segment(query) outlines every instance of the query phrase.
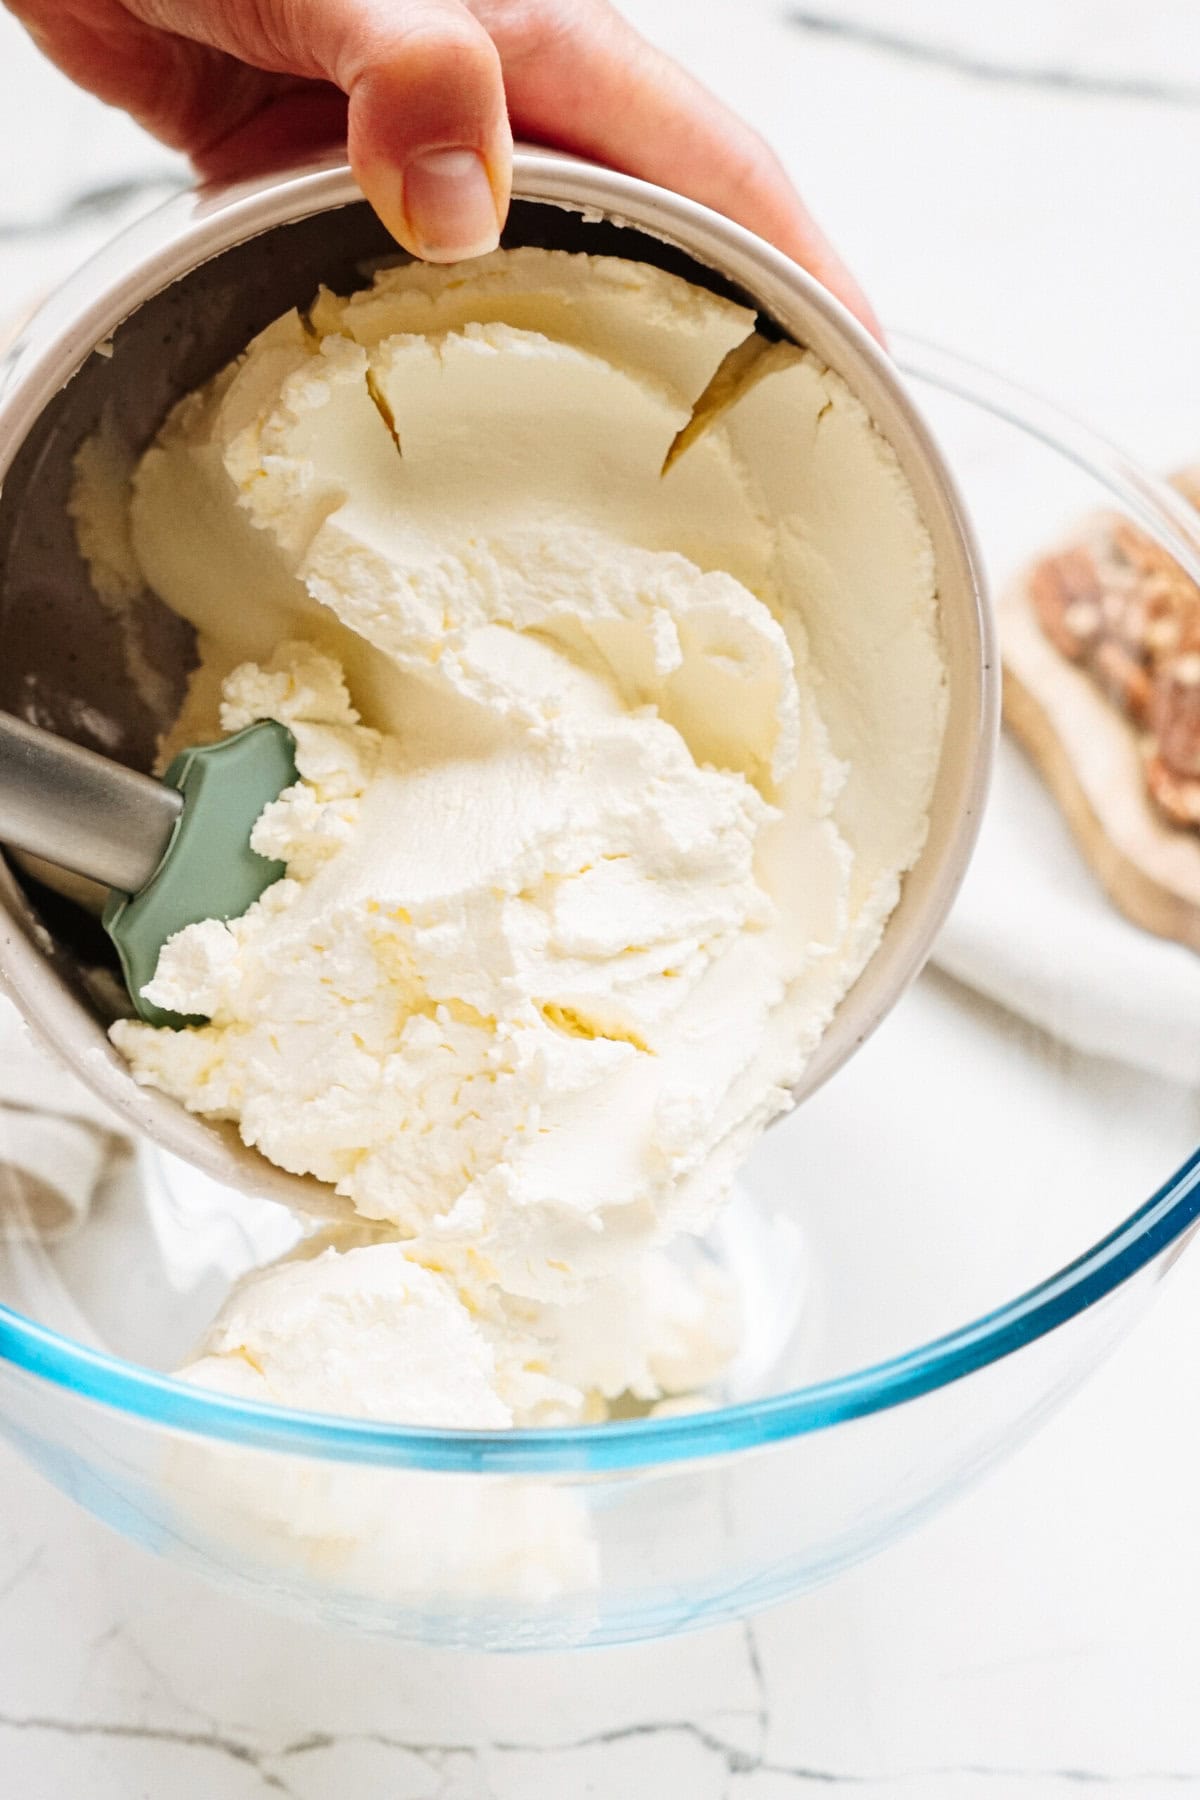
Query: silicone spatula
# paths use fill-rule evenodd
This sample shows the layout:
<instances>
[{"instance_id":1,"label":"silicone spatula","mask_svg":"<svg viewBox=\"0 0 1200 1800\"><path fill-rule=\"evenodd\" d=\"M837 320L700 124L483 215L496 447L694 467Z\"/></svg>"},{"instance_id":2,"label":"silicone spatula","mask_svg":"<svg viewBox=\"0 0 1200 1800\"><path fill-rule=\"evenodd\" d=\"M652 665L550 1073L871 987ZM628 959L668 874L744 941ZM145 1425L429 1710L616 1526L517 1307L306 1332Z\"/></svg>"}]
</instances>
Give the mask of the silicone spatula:
<instances>
[{"instance_id":1,"label":"silicone spatula","mask_svg":"<svg viewBox=\"0 0 1200 1800\"><path fill-rule=\"evenodd\" d=\"M177 1026L202 1022L154 1007L141 992L154 973L161 947L177 931L200 920L237 918L285 871L282 863L258 855L249 844L252 828L266 805L297 779L294 739L283 725L265 720L217 743L184 750L159 781L0 712L0 841L111 888L102 923L115 944L133 1006L151 1024Z\"/></svg>"}]
</instances>

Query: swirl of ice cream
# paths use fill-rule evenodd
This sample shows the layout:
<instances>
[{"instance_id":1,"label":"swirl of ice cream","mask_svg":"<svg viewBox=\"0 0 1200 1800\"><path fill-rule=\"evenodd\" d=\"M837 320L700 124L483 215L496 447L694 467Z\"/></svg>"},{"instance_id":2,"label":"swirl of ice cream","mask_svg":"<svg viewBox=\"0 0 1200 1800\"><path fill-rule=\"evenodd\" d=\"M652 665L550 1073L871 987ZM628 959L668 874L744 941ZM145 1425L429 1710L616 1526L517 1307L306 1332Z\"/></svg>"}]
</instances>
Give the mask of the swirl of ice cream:
<instances>
[{"instance_id":1,"label":"swirl of ice cream","mask_svg":"<svg viewBox=\"0 0 1200 1800\"><path fill-rule=\"evenodd\" d=\"M165 946L150 993L158 1004L211 1022L176 1032L124 1020L112 1032L136 1073L204 1115L236 1121L244 1139L282 1167L329 1183L402 1245L428 1318L428 1276L490 1351L471 1366L487 1391L474 1422L594 1411L596 1394L686 1387L688 1369L654 1378L653 1326L631 1330L631 1365L614 1367L600 1324L573 1336L567 1318L613 1278L640 1281L656 1246L707 1223L756 1133L789 1104L787 1091L874 948L924 838L945 713L932 549L895 458L843 383L804 350L758 342L749 310L645 265L525 249L456 268L388 268L364 292L279 319L226 372L176 408L136 470L130 544L145 581L198 628L201 661L174 743L272 716L294 730L300 779L261 817L253 843L289 871L241 920L192 926ZM551 1387L520 1398L495 1347L517 1335ZM739 379L695 404L730 353ZM678 1317L678 1297L643 1318Z\"/></svg>"}]
</instances>

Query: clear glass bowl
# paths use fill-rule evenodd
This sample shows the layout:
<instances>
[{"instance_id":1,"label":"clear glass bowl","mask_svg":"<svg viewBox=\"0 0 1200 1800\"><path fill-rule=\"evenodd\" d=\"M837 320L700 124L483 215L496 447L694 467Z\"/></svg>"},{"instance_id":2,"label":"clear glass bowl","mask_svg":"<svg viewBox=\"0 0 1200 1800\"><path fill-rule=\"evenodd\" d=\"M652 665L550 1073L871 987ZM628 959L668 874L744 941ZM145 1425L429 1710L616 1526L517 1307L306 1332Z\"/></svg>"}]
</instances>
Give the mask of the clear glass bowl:
<instances>
[{"instance_id":1,"label":"clear glass bowl","mask_svg":"<svg viewBox=\"0 0 1200 1800\"><path fill-rule=\"evenodd\" d=\"M1195 1090L1079 1051L931 967L884 1026L827 1086L766 1135L743 1171L736 1203L704 1246L738 1281L753 1329L724 1390L697 1412L583 1428L490 1434L420 1430L312 1416L221 1399L169 1379L238 1273L286 1248L298 1229L280 1207L235 1196L146 1143L115 1159L85 1226L53 1245L9 1237L0 1260L0 1425L46 1477L123 1533L232 1587L306 1614L429 1644L505 1649L622 1642L729 1620L826 1580L918 1522L1019 1443L1082 1380L1140 1314L1200 1218ZM1168 490L1041 404L925 345L901 341L899 357L962 485L998 592L1024 558L1098 503L1121 508L1195 573L1200 566L1197 523ZM1059 830L1046 798L1009 745L999 775L1007 800L1022 794L1040 830Z\"/></svg>"}]
</instances>

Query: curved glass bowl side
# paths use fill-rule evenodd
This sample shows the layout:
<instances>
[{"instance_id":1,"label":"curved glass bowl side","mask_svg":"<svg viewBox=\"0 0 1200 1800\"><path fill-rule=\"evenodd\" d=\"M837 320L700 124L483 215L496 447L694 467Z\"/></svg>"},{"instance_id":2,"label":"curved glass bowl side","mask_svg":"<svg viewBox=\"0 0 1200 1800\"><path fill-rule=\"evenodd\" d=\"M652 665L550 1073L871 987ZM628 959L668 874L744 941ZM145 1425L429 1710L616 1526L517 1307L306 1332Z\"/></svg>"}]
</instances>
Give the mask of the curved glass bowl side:
<instances>
[{"instance_id":1,"label":"curved glass bowl side","mask_svg":"<svg viewBox=\"0 0 1200 1800\"><path fill-rule=\"evenodd\" d=\"M85 1348L0 1307L0 1363L7 1362L77 1395L153 1424L237 1444L360 1464L484 1474L623 1471L752 1449L887 1411L968 1377L1050 1334L1107 1298L1170 1252L1200 1217L1200 1155L1198 1150L1158 1193L1105 1239L1032 1290L968 1326L885 1363L796 1391L696 1415L594 1426L493 1432L449 1431L380 1425L226 1399Z\"/></svg>"},{"instance_id":2,"label":"curved glass bowl side","mask_svg":"<svg viewBox=\"0 0 1200 1800\"><path fill-rule=\"evenodd\" d=\"M235 1592L297 1614L432 1646L500 1650L615 1644L727 1622L823 1583L918 1524L982 1475L1019 1443L1086 1378L1143 1312L1174 1251L1168 1244L1103 1300L973 1375L820 1431L749 1448L731 1439L730 1451L626 1472L516 1475L329 1464L323 1457L199 1439L110 1408L12 1367L0 1368L3 1433L54 1484L121 1533Z\"/></svg>"},{"instance_id":3,"label":"curved glass bowl side","mask_svg":"<svg viewBox=\"0 0 1200 1800\"><path fill-rule=\"evenodd\" d=\"M907 376L967 402L1015 428L1071 462L1100 485L1170 553L1192 580L1200 584L1200 514L1166 481L1143 468L1110 440L1033 392L958 354L911 334L892 333L888 339L899 368Z\"/></svg>"}]
</instances>

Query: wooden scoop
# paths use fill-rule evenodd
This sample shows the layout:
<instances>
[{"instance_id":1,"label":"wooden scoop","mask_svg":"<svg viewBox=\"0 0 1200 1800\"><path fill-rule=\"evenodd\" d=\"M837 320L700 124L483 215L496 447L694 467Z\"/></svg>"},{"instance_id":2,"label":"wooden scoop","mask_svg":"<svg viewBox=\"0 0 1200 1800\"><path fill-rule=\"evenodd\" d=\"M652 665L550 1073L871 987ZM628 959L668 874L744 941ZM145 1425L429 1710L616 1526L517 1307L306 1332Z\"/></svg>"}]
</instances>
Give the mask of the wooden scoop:
<instances>
[{"instance_id":1,"label":"wooden scoop","mask_svg":"<svg viewBox=\"0 0 1200 1800\"><path fill-rule=\"evenodd\" d=\"M1165 551L1130 521L1117 514L1098 514L1080 522L1070 538L1028 567L1000 600L998 611L1004 655L1005 720L1037 763L1083 851L1115 904L1135 923L1200 951L1200 591ZM1200 470L1175 476L1175 486L1200 506Z\"/></svg>"}]
</instances>

